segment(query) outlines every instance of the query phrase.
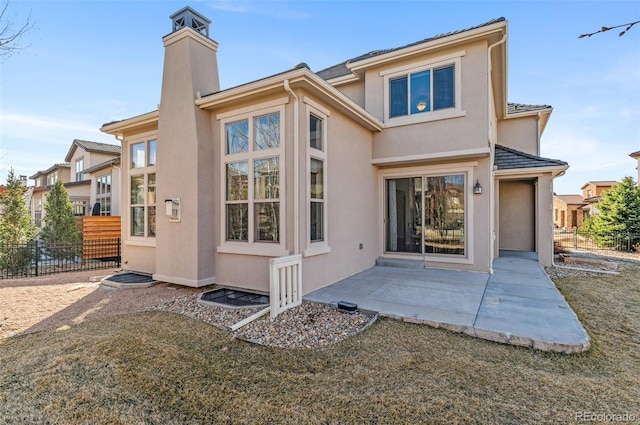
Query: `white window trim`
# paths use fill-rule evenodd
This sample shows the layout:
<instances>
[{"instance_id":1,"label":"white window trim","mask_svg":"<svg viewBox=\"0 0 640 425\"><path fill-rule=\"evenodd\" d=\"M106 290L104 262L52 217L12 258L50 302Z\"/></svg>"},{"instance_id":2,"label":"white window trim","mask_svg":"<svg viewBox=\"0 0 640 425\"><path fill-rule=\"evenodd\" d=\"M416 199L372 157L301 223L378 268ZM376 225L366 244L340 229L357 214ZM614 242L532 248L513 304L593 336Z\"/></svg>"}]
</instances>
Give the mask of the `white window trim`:
<instances>
[{"instance_id":1,"label":"white window trim","mask_svg":"<svg viewBox=\"0 0 640 425\"><path fill-rule=\"evenodd\" d=\"M286 144L285 105L289 98L282 98L277 100L257 105L253 108L248 108L217 115L220 125L220 154L222 159L220 170L220 203L221 207L220 216L220 244L217 248L217 252L221 253L277 257L290 254L286 249L286 201L285 148ZM280 186L279 191L279 232L279 242L255 241L254 205L255 207L253 180L253 160L278 157ZM226 164L247 161L249 165L248 206L249 217L248 224L248 241L235 241L226 239L227 232L226 211ZM253 151L254 135L254 118L278 112L279 113L280 123L280 142L279 147L260 151ZM226 154L226 124L247 119L250 151L232 154Z\"/></svg>"},{"instance_id":2,"label":"white window trim","mask_svg":"<svg viewBox=\"0 0 640 425\"><path fill-rule=\"evenodd\" d=\"M310 99L306 97L302 100L305 104L305 130L306 164L305 183L306 217L307 231L305 236L306 248L303 252L303 256L307 257L324 254L331 252L329 241L328 213L329 209L328 188L328 118L330 115L329 111ZM323 240L312 242L310 238L311 221L310 210L311 199L310 186L311 182L309 173L311 168L311 159L323 160ZM310 118L312 114L321 119L322 119L322 130L323 138L322 143L323 151L310 147Z\"/></svg>"},{"instance_id":3,"label":"white window trim","mask_svg":"<svg viewBox=\"0 0 640 425\"><path fill-rule=\"evenodd\" d=\"M110 203L109 208L109 215L112 216L112 196L113 178L112 173L107 173L95 177L96 189L96 195L95 193L96 202L100 202L100 215L102 216L103 205L101 201L103 199L107 199L108 197ZM103 179L107 177L109 178L109 184L110 190L107 192L99 193L100 185L100 179Z\"/></svg>"},{"instance_id":4,"label":"white window trim","mask_svg":"<svg viewBox=\"0 0 640 425\"><path fill-rule=\"evenodd\" d=\"M120 198L124 200L123 205L127 212L127 217L124 238L125 245L151 247L155 247L157 234L154 236L133 236L131 233L132 229L131 223L132 219L131 202L131 176L141 174L145 176L145 189L148 190L147 180L149 173L156 173L156 196L157 198L157 175L156 166L149 166L145 167L131 168L131 145L143 142L145 143L145 155L147 155L147 142L157 139L157 133L153 132L141 134L134 138L126 140L123 143L126 147L127 156L126 177L121 184L123 191ZM145 235L148 231L148 212L145 205ZM158 214L158 203L156 198L156 222ZM147 194L145 191L145 199Z\"/></svg>"},{"instance_id":5,"label":"white window trim","mask_svg":"<svg viewBox=\"0 0 640 425\"><path fill-rule=\"evenodd\" d=\"M461 64L465 51L458 52L425 61L381 71L379 75L384 79L384 93L383 97L384 109L384 120L386 127L393 127L433 121L461 117L467 114L462 108L462 89ZM420 72L429 69L438 68L449 65L454 65L454 107L410 115L396 117L390 118L389 101L390 103L389 84L390 80L394 78Z\"/></svg>"},{"instance_id":6,"label":"white window trim","mask_svg":"<svg viewBox=\"0 0 640 425\"><path fill-rule=\"evenodd\" d=\"M379 201L381 216L380 234L383 235L379 255L386 258L395 258L400 259L417 258L434 263L474 264L473 211L473 182L476 178L473 171L479 164L475 161L471 162L417 167L408 167L379 171ZM465 256L443 254L433 255L425 253L392 253L386 251L385 211L386 207L385 180L392 178L404 178L420 176L432 176L451 175L454 174L465 174L465 180Z\"/></svg>"},{"instance_id":7,"label":"white window trim","mask_svg":"<svg viewBox=\"0 0 640 425\"><path fill-rule=\"evenodd\" d=\"M84 174L83 169L84 171L84 156L79 156L81 157L76 158L74 162L74 180L78 182L83 180L83 178L82 178ZM78 170L78 164L81 163L82 167L81 168L79 172ZM80 174L80 179L78 179L78 174Z\"/></svg>"}]
</instances>

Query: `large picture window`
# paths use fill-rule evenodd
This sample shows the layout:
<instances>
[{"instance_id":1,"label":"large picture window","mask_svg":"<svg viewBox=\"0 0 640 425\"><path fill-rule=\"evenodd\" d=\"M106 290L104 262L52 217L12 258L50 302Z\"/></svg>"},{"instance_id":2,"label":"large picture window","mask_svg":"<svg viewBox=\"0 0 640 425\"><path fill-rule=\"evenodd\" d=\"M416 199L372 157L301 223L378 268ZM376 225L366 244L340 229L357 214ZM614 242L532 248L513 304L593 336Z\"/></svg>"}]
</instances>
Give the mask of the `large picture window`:
<instances>
[{"instance_id":1,"label":"large picture window","mask_svg":"<svg viewBox=\"0 0 640 425\"><path fill-rule=\"evenodd\" d=\"M226 241L276 243L281 242L281 210L280 206L281 160L281 117L279 111L261 114L257 113L242 119L224 123L225 147L225 211Z\"/></svg>"},{"instance_id":2,"label":"large picture window","mask_svg":"<svg viewBox=\"0 0 640 425\"><path fill-rule=\"evenodd\" d=\"M449 175L435 175L388 179L385 181L386 199L386 252L417 253L432 255L445 254L459 256L466 256L465 219L465 195L466 179L465 174L453 174Z\"/></svg>"}]
</instances>

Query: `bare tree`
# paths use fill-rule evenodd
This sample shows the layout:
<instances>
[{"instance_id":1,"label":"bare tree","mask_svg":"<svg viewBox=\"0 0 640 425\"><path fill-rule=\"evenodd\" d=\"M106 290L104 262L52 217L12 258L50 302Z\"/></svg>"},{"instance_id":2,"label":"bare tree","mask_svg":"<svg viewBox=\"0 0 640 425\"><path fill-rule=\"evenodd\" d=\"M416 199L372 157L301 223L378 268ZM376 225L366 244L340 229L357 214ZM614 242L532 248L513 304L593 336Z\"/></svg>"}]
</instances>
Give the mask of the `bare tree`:
<instances>
[{"instance_id":1,"label":"bare tree","mask_svg":"<svg viewBox=\"0 0 640 425\"><path fill-rule=\"evenodd\" d=\"M603 26L600 30L590 33L581 34L578 38L590 37L596 34L604 32L623 27L627 27L624 30L619 33L619 36L622 36L628 31L635 25L639 23L640 23L640 19L639 21L637 21L610 27Z\"/></svg>"},{"instance_id":2,"label":"bare tree","mask_svg":"<svg viewBox=\"0 0 640 425\"><path fill-rule=\"evenodd\" d=\"M31 12L24 23L18 26L14 24L14 17L7 17L7 10L10 2L6 0L0 12L0 57L10 55L16 51L28 47L28 45L20 45L19 42L23 35L33 28L34 24L31 19Z\"/></svg>"}]
</instances>

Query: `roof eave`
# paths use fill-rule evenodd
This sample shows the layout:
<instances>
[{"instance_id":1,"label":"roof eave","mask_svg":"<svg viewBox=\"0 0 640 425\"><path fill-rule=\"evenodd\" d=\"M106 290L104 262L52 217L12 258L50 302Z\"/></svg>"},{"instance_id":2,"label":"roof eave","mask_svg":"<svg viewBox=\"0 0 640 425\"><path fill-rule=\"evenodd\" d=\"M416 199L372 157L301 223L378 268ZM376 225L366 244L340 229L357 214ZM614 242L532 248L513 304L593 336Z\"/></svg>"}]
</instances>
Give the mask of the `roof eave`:
<instances>
[{"instance_id":1,"label":"roof eave","mask_svg":"<svg viewBox=\"0 0 640 425\"><path fill-rule=\"evenodd\" d=\"M466 43L472 40L487 37L494 33L498 32L502 33L506 31L507 21L502 21L490 25L436 39L379 55L346 64L347 68L355 73L355 71L375 66L391 61L395 61L406 57L424 53L435 49L439 49L457 44Z\"/></svg>"},{"instance_id":2,"label":"roof eave","mask_svg":"<svg viewBox=\"0 0 640 425\"><path fill-rule=\"evenodd\" d=\"M527 175L536 175L546 173L551 173L553 177L557 177L565 173L569 166L570 165L559 165L557 166L533 167L496 170L494 172L495 177L496 176Z\"/></svg>"},{"instance_id":3,"label":"roof eave","mask_svg":"<svg viewBox=\"0 0 640 425\"><path fill-rule=\"evenodd\" d=\"M66 156L65 157L65 162L70 162L71 159L75 150L77 147L77 140L74 139L70 148Z\"/></svg>"},{"instance_id":4,"label":"roof eave","mask_svg":"<svg viewBox=\"0 0 640 425\"><path fill-rule=\"evenodd\" d=\"M147 113L120 121L105 124L99 129L104 133L122 137L125 132L151 125L158 122L159 115L159 111L158 110Z\"/></svg>"},{"instance_id":5,"label":"roof eave","mask_svg":"<svg viewBox=\"0 0 640 425\"><path fill-rule=\"evenodd\" d=\"M384 124L327 82L306 68L299 68L291 71L213 94L195 101L196 105L203 109L212 109L223 104L234 101L247 99L258 94L278 89L284 89L284 82L288 80L290 85L299 84L305 84L326 96L341 109L369 129L373 131L380 131L384 128Z\"/></svg>"}]
</instances>

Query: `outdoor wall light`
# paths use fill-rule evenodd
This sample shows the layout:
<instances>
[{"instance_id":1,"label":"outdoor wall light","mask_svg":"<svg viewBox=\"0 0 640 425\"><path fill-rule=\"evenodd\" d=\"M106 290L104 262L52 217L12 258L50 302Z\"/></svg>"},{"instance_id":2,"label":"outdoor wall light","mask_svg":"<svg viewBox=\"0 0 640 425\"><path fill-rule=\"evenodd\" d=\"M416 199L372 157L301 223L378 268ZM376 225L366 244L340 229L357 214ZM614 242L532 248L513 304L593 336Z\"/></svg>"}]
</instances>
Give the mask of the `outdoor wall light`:
<instances>
[{"instance_id":1,"label":"outdoor wall light","mask_svg":"<svg viewBox=\"0 0 640 425\"><path fill-rule=\"evenodd\" d=\"M481 183L480 185L478 178L474 186L473 187L473 193L476 194L482 194L482 188Z\"/></svg>"},{"instance_id":2,"label":"outdoor wall light","mask_svg":"<svg viewBox=\"0 0 640 425\"><path fill-rule=\"evenodd\" d=\"M165 213L168 218L170 222L180 222L180 198L170 198L165 200Z\"/></svg>"}]
</instances>

